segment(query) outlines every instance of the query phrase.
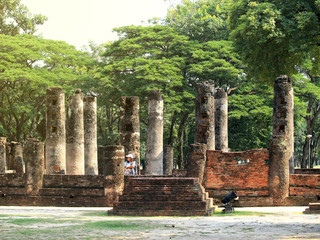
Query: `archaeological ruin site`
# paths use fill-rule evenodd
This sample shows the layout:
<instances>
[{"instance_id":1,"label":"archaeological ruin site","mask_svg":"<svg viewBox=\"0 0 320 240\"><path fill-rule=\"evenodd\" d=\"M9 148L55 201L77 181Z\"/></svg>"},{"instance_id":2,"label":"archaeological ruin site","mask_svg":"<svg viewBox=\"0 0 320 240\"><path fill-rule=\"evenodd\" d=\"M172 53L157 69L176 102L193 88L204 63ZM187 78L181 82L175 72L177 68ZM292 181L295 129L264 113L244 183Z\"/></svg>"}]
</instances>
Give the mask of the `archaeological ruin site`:
<instances>
[{"instance_id":1,"label":"archaeological ruin site","mask_svg":"<svg viewBox=\"0 0 320 240\"><path fill-rule=\"evenodd\" d=\"M140 163L140 137L139 96L125 96L120 98L120 145L104 146L97 147L97 139L96 96L85 96L78 88L67 100L62 88L47 88L46 103L46 142L42 143L36 139L27 139L26 143L7 142L5 137L0 137L0 206L49 206L114 207L108 214L141 216L168 215L186 216L199 215L210 215L225 196L233 191L240 199L233 204L237 206L306 206L311 203L319 208L311 211L320 211L320 169L294 169L293 163L294 143L294 128L293 123L294 111L293 90L290 79L286 76L280 76L275 80L274 87L273 128L269 149L254 149L242 152L231 152L228 146L228 96L224 89L216 88L212 81L197 83L195 134L194 144L189 145L189 153L185 169L174 169L173 158L173 148L169 145L163 145L163 98L159 90L150 91L148 102L148 122L145 166L143 170ZM138 166L136 175L124 175L125 155L132 153Z\"/></svg>"}]
</instances>

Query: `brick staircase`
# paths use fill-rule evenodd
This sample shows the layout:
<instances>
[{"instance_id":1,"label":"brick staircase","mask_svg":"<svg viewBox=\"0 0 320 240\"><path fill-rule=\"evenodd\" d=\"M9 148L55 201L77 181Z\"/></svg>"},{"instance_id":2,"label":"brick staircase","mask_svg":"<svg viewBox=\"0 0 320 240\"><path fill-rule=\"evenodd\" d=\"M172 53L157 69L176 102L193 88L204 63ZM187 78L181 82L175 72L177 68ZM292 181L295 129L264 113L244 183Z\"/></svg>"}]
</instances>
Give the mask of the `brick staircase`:
<instances>
[{"instance_id":1,"label":"brick staircase","mask_svg":"<svg viewBox=\"0 0 320 240\"><path fill-rule=\"evenodd\" d=\"M320 214L320 203L309 203L309 207L306 209L305 210L303 213L308 214Z\"/></svg>"},{"instance_id":2,"label":"brick staircase","mask_svg":"<svg viewBox=\"0 0 320 240\"><path fill-rule=\"evenodd\" d=\"M113 209L109 211L109 215L138 216L205 216L212 215L215 209L212 204L213 202L199 182L197 178L183 178L156 176L150 177L136 176L138 177L133 176L129 177L126 177L126 184L123 193L119 198L119 201L114 203Z\"/></svg>"}]
</instances>

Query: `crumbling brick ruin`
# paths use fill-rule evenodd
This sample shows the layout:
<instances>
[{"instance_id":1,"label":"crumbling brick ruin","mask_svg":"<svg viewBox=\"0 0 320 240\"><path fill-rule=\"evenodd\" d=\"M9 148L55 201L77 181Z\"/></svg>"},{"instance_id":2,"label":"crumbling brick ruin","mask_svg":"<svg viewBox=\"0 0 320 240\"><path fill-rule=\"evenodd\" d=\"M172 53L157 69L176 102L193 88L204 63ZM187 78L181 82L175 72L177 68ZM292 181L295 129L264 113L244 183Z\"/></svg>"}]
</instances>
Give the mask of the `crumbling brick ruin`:
<instances>
[{"instance_id":1,"label":"crumbling brick ruin","mask_svg":"<svg viewBox=\"0 0 320 240\"><path fill-rule=\"evenodd\" d=\"M222 88L217 88L214 96L215 118L215 150L220 150L225 151L225 152L229 150L228 147L228 95L226 91Z\"/></svg>"},{"instance_id":2,"label":"crumbling brick ruin","mask_svg":"<svg viewBox=\"0 0 320 240\"><path fill-rule=\"evenodd\" d=\"M97 100L95 96L85 96L84 99L83 113L84 119L84 153L85 171L85 175L98 175L98 157L97 134Z\"/></svg>"},{"instance_id":3,"label":"crumbling brick ruin","mask_svg":"<svg viewBox=\"0 0 320 240\"><path fill-rule=\"evenodd\" d=\"M46 165L46 174L66 174L66 147L65 112L65 94L61 88L47 88L46 103Z\"/></svg>"},{"instance_id":4,"label":"crumbling brick ruin","mask_svg":"<svg viewBox=\"0 0 320 240\"><path fill-rule=\"evenodd\" d=\"M70 96L67 102L67 108L66 131L66 159L67 175L84 175L85 170L84 167L84 138L83 103L83 94L80 89L76 89L74 94Z\"/></svg>"},{"instance_id":5,"label":"crumbling brick ruin","mask_svg":"<svg viewBox=\"0 0 320 240\"><path fill-rule=\"evenodd\" d=\"M121 97L120 102L120 125L119 129L120 133L120 145L125 146L125 154L132 154L137 165L140 166L140 131L139 108L139 97Z\"/></svg>"},{"instance_id":6,"label":"crumbling brick ruin","mask_svg":"<svg viewBox=\"0 0 320 240\"><path fill-rule=\"evenodd\" d=\"M150 92L148 100L148 119L147 142L146 159L145 174L148 175L163 175L163 98L161 92L158 90L154 90Z\"/></svg>"},{"instance_id":7,"label":"crumbling brick ruin","mask_svg":"<svg viewBox=\"0 0 320 240\"><path fill-rule=\"evenodd\" d=\"M46 157L44 165L43 144L34 139L28 139L24 146L24 162L22 156L22 150L14 150L22 144L7 143L5 138L0 138L0 205L61 206L113 206L114 201L119 199L124 202L116 204L117 208L115 212L125 212L126 201L134 202L139 201L142 205L132 207L132 215L136 214L144 209L146 214L152 215L152 213L178 215L192 215L196 206L200 206L201 215L209 214L213 202L208 197L207 191L217 205L228 192L235 191L240 198L236 205L243 206L307 205L311 202L320 202L320 174L315 171L308 173L302 169L294 174L289 173L289 163L293 155L293 94L290 79L283 75L275 80L273 134L270 149L256 149L243 152L227 152L228 145L226 136L220 145L221 150L214 150L219 134L215 134L214 123L218 121L221 128L228 128L221 122L227 122L225 110L227 103L227 97L224 92L221 101L216 90L216 112L219 112L219 104L223 105L223 120L214 117L213 83L207 82L198 85L195 144L190 145L186 169L179 172L173 169L173 154L171 146L163 146L163 99L160 91L151 91L149 99L149 116L146 159L145 177L139 176L124 176L124 161L126 152L133 152L138 155L139 141L137 137L139 128L139 101L137 97L122 97L121 102L121 119L120 126L122 137L120 146L99 146L99 161L93 160L82 160L83 169L91 169L77 172L69 172L66 168L66 142L73 143L66 138L82 138L77 140L92 146L84 151L84 156L97 154L96 147L96 119L96 100L93 96L84 97L83 107L81 111L82 92L77 89L78 105L71 110L70 106L73 100L69 100L68 117L83 118L83 124L79 131L83 134L76 136L65 132L65 103L63 90L57 88L47 89L46 117L47 121ZM193 205L180 207L181 203L167 200L186 201L189 196L178 196L180 191L189 180L197 188L195 196L198 202ZM162 204L156 195L162 193L170 194L162 201L169 201L171 205ZM149 198L147 193L151 190L155 192L155 198ZM13 169L12 160L21 167ZM125 188L125 197L118 198ZM24 168L22 162L26 163L25 172L20 170ZM150 209L141 208L145 203ZM75 125L81 119L73 119ZM76 116L75 112L84 112ZM162 184L171 183L170 187ZM183 192L191 191L192 187ZM98 165L98 176L96 171Z\"/></svg>"},{"instance_id":8,"label":"crumbling brick ruin","mask_svg":"<svg viewBox=\"0 0 320 240\"><path fill-rule=\"evenodd\" d=\"M205 82L196 83L196 91L197 93L195 105L196 110L195 111L195 143L203 143L207 145L207 150L215 150L215 129L214 106L214 83L210 81Z\"/></svg>"}]
</instances>

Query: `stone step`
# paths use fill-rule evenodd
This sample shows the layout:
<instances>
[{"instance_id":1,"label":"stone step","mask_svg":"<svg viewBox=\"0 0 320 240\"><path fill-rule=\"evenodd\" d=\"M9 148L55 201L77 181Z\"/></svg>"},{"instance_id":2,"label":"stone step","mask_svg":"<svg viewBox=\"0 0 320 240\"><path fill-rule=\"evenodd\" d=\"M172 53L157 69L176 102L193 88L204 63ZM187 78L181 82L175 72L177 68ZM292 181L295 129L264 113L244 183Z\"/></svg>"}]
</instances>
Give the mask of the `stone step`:
<instances>
[{"instance_id":1,"label":"stone step","mask_svg":"<svg viewBox=\"0 0 320 240\"><path fill-rule=\"evenodd\" d=\"M122 195L118 198L122 201L122 200L125 201L194 201L199 200L199 201L208 199L204 196L206 195L187 194L183 195L135 195L131 194L133 195Z\"/></svg>"},{"instance_id":2,"label":"stone step","mask_svg":"<svg viewBox=\"0 0 320 240\"><path fill-rule=\"evenodd\" d=\"M133 185L137 184L142 185L182 185L193 185L196 183L198 183L198 179L194 178L183 178L185 179L179 178L149 178L143 177L145 178L134 178L130 179L128 185Z\"/></svg>"},{"instance_id":3,"label":"stone step","mask_svg":"<svg viewBox=\"0 0 320 240\"><path fill-rule=\"evenodd\" d=\"M207 201L153 201L149 202L143 201L120 201L114 203L114 208L118 209L116 208L131 210L139 210L144 209L149 210L153 209L158 210L193 210L191 209L198 210L206 210L207 205Z\"/></svg>"},{"instance_id":4,"label":"stone step","mask_svg":"<svg viewBox=\"0 0 320 240\"><path fill-rule=\"evenodd\" d=\"M41 188L39 191L39 196L105 196L105 194L104 189L97 189L77 188Z\"/></svg>"},{"instance_id":5,"label":"stone step","mask_svg":"<svg viewBox=\"0 0 320 240\"><path fill-rule=\"evenodd\" d=\"M26 195L26 188L24 187L0 187L0 198L1 196L12 195Z\"/></svg>"},{"instance_id":6,"label":"stone step","mask_svg":"<svg viewBox=\"0 0 320 240\"><path fill-rule=\"evenodd\" d=\"M138 211L126 210L116 210L114 211L112 210L108 212L108 215L113 216L111 215L131 216L211 216L215 210L214 208L210 209L206 210L208 211L198 210L149 210L142 210Z\"/></svg>"},{"instance_id":7,"label":"stone step","mask_svg":"<svg viewBox=\"0 0 320 240\"><path fill-rule=\"evenodd\" d=\"M116 215L141 216L194 216L198 215L203 216L213 213L214 210L212 198L208 198L208 194L199 182L197 178L158 177L133 177L127 179L123 194L119 197L119 201L114 203L114 207L110 214Z\"/></svg>"},{"instance_id":8,"label":"stone step","mask_svg":"<svg viewBox=\"0 0 320 240\"><path fill-rule=\"evenodd\" d=\"M174 189L170 190L139 190L133 191L127 190L122 194L127 195L185 195L183 194L191 195L195 195L202 194L200 191L200 193L194 190L189 190L181 191L183 190L177 191L179 190L175 191Z\"/></svg>"},{"instance_id":9,"label":"stone step","mask_svg":"<svg viewBox=\"0 0 320 240\"><path fill-rule=\"evenodd\" d=\"M320 203L309 203L309 209L312 210L320 210Z\"/></svg>"},{"instance_id":10,"label":"stone step","mask_svg":"<svg viewBox=\"0 0 320 240\"><path fill-rule=\"evenodd\" d=\"M309 203L309 207L306 209L305 210L303 213L308 214L320 214L320 203Z\"/></svg>"}]
</instances>

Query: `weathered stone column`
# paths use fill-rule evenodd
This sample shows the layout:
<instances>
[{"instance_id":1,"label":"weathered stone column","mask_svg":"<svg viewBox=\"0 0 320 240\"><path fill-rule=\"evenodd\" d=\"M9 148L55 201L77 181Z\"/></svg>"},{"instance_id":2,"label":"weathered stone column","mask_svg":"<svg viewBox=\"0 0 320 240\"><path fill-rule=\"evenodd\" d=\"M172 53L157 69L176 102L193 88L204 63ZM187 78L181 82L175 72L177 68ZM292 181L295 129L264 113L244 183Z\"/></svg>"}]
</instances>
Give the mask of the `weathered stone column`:
<instances>
[{"instance_id":1,"label":"weathered stone column","mask_svg":"<svg viewBox=\"0 0 320 240\"><path fill-rule=\"evenodd\" d=\"M88 175L97 175L98 173L98 165L97 132L97 106L96 97L92 96L85 96L84 99L84 142L85 174Z\"/></svg>"},{"instance_id":2,"label":"weathered stone column","mask_svg":"<svg viewBox=\"0 0 320 240\"><path fill-rule=\"evenodd\" d=\"M65 118L65 94L61 88L47 88L46 109L46 170L46 174L66 174L66 141Z\"/></svg>"},{"instance_id":3,"label":"weathered stone column","mask_svg":"<svg viewBox=\"0 0 320 240\"><path fill-rule=\"evenodd\" d=\"M203 143L207 145L207 150L215 150L215 128L214 105L214 95L213 97L214 89L214 83L210 81L198 83L197 82L196 87L197 96L196 99L195 130L195 143Z\"/></svg>"},{"instance_id":4,"label":"weathered stone column","mask_svg":"<svg viewBox=\"0 0 320 240\"><path fill-rule=\"evenodd\" d=\"M173 169L173 148L169 145L164 145L163 152L163 169L164 175L172 175Z\"/></svg>"},{"instance_id":5,"label":"weathered stone column","mask_svg":"<svg viewBox=\"0 0 320 240\"><path fill-rule=\"evenodd\" d=\"M103 175L104 161L104 147L100 147L102 146L98 147L98 173L99 175Z\"/></svg>"},{"instance_id":6,"label":"weathered stone column","mask_svg":"<svg viewBox=\"0 0 320 240\"><path fill-rule=\"evenodd\" d=\"M21 143L12 141L11 144L11 165L10 170L15 170L17 174L18 173L24 173L25 171L25 165L23 159L23 149Z\"/></svg>"},{"instance_id":7,"label":"weathered stone column","mask_svg":"<svg viewBox=\"0 0 320 240\"><path fill-rule=\"evenodd\" d=\"M26 186L27 194L32 195L37 195L43 183L44 165L44 144L35 139L27 139L24 150L26 166Z\"/></svg>"},{"instance_id":8,"label":"weathered stone column","mask_svg":"<svg viewBox=\"0 0 320 240\"><path fill-rule=\"evenodd\" d=\"M206 154L207 148L206 144L196 143L198 144L191 144L189 148L189 156L187 164L187 175L188 177L192 177L199 178L199 183L203 184L202 183L205 176L206 158Z\"/></svg>"},{"instance_id":9,"label":"weathered stone column","mask_svg":"<svg viewBox=\"0 0 320 240\"><path fill-rule=\"evenodd\" d=\"M124 183L124 177L125 151L123 146L112 145L108 146L101 147L101 152L103 164L103 175L108 176L106 175L111 175L113 178L113 184L114 188L113 190L113 194L115 194L114 198L116 199L119 194L123 191Z\"/></svg>"},{"instance_id":10,"label":"weathered stone column","mask_svg":"<svg viewBox=\"0 0 320 240\"><path fill-rule=\"evenodd\" d=\"M229 151L228 150L228 95L223 88L217 88L214 96L215 116L215 150L221 150L225 152Z\"/></svg>"},{"instance_id":11,"label":"weathered stone column","mask_svg":"<svg viewBox=\"0 0 320 240\"><path fill-rule=\"evenodd\" d=\"M4 137L0 137L0 174L3 173L5 173L6 167L6 138Z\"/></svg>"},{"instance_id":12,"label":"weathered stone column","mask_svg":"<svg viewBox=\"0 0 320 240\"><path fill-rule=\"evenodd\" d=\"M273 135L270 147L270 155L269 178L269 194L273 199L274 205L284 205L287 197L289 196L289 162L293 157L293 147L294 141L293 136L294 126L293 122L294 116L294 101L293 90L289 76L284 75L277 78L274 85L274 97L273 120Z\"/></svg>"},{"instance_id":13,"label":"weathered stone column","mask_svg":"<svg viewBox=\"0 0 320 240\"><path fill-rule=\"evenodd\" d=\"M11 144L10 142L6 142L5 144L5 148L6 162L6 170L11 170L11 165L12 167L11 160Z\"/></svg>"},{"instance_id":14,"label":"weathered stone column","mask_svg":"<svg viewBox=\"0 0 320 240\"><path fill-rule=\"evenodd\" d=\"M140 165L140 132L139 109L139 98L135 96L129 97L121 97L120 108L120 145L124 146L126 155L130 153L134 155L134 160L139 167Z\"/></svg>"},{"instance_id":15,"label":"weathered stone column","mask_svg":"<svg viewBox=\"0 0 320 240\"><path fill-rule=\"evenodd\" d=\"M84 170L84 133L83 110L83 94L80 89L76 89L74 94L68 98L67 107L66 135L66 155L67 175L84 175L85 171Z\"/></svg>"},{"instance_id":16,"label":"weathered stone column","mask_svg":"<svg viewBox=\"0 0 320 240\"><path fill-rule=\"evenodd\" d=\"M145 175L163 175L163 99L160 90L154 90L150 92L148 100L148 122L147 139L146 162Z\"/></svg>"}]
</instances>

